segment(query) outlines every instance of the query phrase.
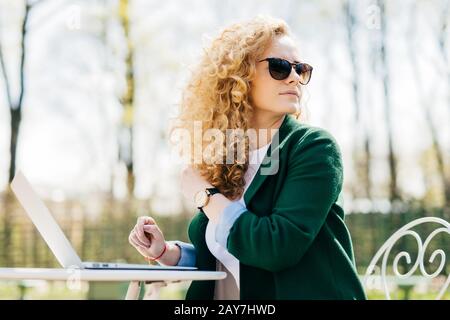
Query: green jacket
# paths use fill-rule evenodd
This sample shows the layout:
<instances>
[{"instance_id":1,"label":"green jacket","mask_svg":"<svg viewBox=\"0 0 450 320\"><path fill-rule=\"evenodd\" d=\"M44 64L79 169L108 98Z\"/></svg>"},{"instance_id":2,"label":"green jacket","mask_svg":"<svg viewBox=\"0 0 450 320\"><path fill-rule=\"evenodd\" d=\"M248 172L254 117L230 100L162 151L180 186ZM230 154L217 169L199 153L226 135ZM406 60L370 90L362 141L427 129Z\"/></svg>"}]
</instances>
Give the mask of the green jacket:
<instances>
[{"instance_id":1,"label":"green jacket","mask_svg":"<svg viewBox=\"0 0 450 320\"><path fill-rule=\"evenodd\" d=\"M272 144L268 149L266 157L244 195L247 211L238 217L231 229L227 241L227 250L240 261L240 299L367 299L356 272L351 237L344 223L344 211L336 202L341 191L343 182L343 168L340 150L334 138L323 129L298 122L292 115L287 115L277 133L279 144L273 149L279 153L272 153ZM205 231L209 219L206 215L198 211L189 224L188 235L196 251L196 266L201 270L216 271L216 259L208 249L205 239ZM207 299L214 299L215 279L206 281L192 281L186 295L186 300ZM263 168L276 168L273 175L261 174Z\"/></svg>"}]
</instances>

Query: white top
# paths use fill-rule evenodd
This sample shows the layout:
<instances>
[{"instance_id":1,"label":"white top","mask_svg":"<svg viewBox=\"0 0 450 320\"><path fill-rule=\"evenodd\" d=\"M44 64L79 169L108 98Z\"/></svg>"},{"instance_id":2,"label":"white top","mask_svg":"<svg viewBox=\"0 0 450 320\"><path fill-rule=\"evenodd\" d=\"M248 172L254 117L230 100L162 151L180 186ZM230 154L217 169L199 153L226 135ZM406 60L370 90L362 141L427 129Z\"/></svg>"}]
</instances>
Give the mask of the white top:
<instances>
[{"instance_id":1,"label":"white top","mask_svg":"<svg viewBox=\"0 0 450 320\"><path fill-rule=\"evenodd\" d=\"M205 239L209 250L226 268L233 276L236 282L237 288L239 289L240 282L239 277L239 260L227 251L228 250L215 241L215 236L216 224L210 220L209 221L206 230ZM245 206L244 195L247 189L251 183L261 163L264 158L270 143L260 148L249 152L249 166L244 177L246 183L244 189L244 193L238 201Z\"/></svg>"}]
</instances>

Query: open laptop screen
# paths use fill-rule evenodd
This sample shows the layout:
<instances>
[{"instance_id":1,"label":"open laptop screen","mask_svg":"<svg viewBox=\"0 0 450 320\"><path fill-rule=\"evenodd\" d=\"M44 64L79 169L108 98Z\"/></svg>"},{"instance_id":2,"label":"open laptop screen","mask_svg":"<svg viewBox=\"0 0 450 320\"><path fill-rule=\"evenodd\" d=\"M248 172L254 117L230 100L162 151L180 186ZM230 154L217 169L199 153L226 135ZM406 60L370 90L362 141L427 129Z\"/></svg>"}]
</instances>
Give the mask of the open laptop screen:
<instances>
[{"instance_id":1,"label":"open laptop screen","mask_svg":"<svg viewBox=\"0 0 450 320\"><path fill-rule=\"evenodd\" d=\"M65 268L74 267L78 267L82 268L82 262L72 246L59 226L42 200L38 196L22 172L18 171L15 176L11 184L11 188L19 201L45 241L52 251L60 264Z\"/></svg>"}]
</instances>

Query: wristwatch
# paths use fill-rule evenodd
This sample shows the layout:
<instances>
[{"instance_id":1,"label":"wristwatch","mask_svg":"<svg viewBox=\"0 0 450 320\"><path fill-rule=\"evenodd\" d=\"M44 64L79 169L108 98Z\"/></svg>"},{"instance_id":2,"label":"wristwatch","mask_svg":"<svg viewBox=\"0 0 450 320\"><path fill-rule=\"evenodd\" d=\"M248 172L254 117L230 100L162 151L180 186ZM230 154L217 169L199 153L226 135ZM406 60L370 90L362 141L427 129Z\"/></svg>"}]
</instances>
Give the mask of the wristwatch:
<instances>
[{"instance_id":1,"label":"wristwatch","mask_svg":"<svg viewBox=\"0 0 450 320\"><path fill-rule=\"evenodd\" d=\"M203 213L204 213L203 209L202 208L207 205L209 201L209 197L215 194L221 192L215 187L211 188L206 188L197 192L194 197L194 201L198 209Z\"/></svg>"}]
</instances>

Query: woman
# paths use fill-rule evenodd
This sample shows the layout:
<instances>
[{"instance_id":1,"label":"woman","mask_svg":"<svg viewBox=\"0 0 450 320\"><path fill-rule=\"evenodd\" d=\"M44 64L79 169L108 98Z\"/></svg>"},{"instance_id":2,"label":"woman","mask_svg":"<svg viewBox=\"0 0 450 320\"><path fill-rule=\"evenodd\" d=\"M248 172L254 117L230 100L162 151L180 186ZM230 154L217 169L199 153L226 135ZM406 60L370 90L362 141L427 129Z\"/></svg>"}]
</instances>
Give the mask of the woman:
<instances>
[{"instance_id":1,"label":"woman","mask_svg":"<svg viewBox=\"0 0 450 320\"><path fill-rule=\"evenodd\" d=\"M351 237L345 225L343 209L337 202L343 184L343 170L340 150L335 140L327 131L298 121L302 88L311 79L312 67L302 61L290 30L283 20L260 15L250 21L234 24L223 30L207 49L184 92L178 126L192 132L192 123L199 120L203 130L214 128L224 132L229 129L255 130L257 139L252 139L247 135L237 142L244 142L244 161L220 162L196 161L182 171L181 185L184 196L198 207L199 211L190 222L188 234L192 244L176 241L166 241L155 220L150 217L140 217L128 240L147 260L155 260L164 265L191 265L203 270L219 270L227 272L227 279L214 281L192 281L185 299L367 299L356 272ZM231 144L222 138L225 153L220 153L216 160L237 152L234 148L236 140Z\"/></svg>"}]
</instances>

